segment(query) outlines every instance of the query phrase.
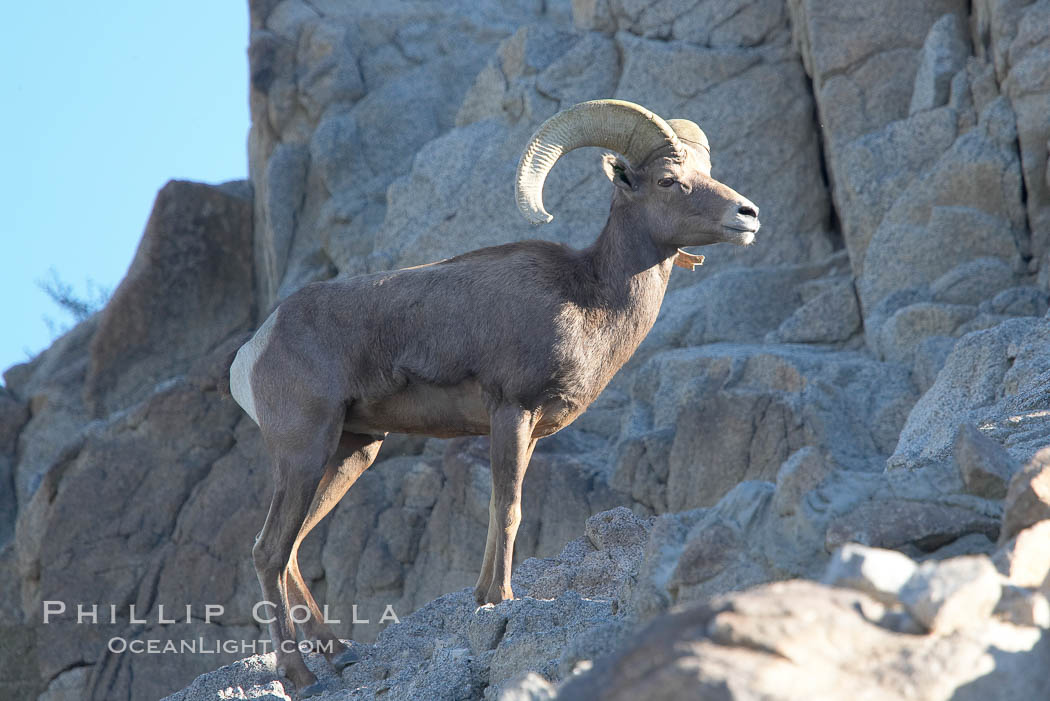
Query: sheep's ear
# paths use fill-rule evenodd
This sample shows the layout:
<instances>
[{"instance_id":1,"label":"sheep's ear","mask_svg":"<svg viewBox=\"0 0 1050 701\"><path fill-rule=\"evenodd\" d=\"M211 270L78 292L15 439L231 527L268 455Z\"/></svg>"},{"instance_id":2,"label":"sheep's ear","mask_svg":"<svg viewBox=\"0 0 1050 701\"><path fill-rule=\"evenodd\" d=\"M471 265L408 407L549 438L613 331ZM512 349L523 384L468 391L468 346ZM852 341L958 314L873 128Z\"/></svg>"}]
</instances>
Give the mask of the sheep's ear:
<instances>
[{"instance_id":1,"label":"sheep's ear","mask_svg":"<svg viewBox=\"0 0 1050 701\"><path fill-rule=\"evenodd\" d=\"M603 156L602 163L604 172L614 185L628 190L632 190L636 189L636 182L637 175L627 162L618 156L610 153Z\"/></svg>"}]
</instances>

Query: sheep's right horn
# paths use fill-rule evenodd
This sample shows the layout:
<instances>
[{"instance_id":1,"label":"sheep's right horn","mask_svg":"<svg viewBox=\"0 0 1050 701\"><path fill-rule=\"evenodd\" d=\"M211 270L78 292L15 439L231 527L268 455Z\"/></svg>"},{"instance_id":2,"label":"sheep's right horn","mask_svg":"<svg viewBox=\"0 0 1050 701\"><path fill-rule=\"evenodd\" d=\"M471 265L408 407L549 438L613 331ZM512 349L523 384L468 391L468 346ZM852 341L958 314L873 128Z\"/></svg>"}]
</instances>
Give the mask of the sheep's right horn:
<instances>
[{"instance_id":1,"label":"sheep's right horn","mask_svg":"<svg viewBox=\"0 0 1050 701\"><path fill-rule=\"evenodd\" d=\"M672 128L681 140L703 149L710 154L710 146L708 138L701 128L693 121L682 119L672 119L667 121L668 125Z\"/></svg>"},{"instance_id":2,"label":"sheep's right horn","mask_svg":"<svg viewBox=\"0 0 1050 701\"><path fill-rule=\"evenodd\" d=\"M682 153L682 146L674 130L659 116L637 104L618 100L596 100L581 103L556 114L543 123L535 133L521 156L516 175L516 198L519 209L530 222L537 224L549 222L554 218L545 210L542 200L542 190L545 179L557 160L567 152L585 146L595 146L609 149L621 154L634 166L639 166L658 149L669 146L677 154Z\"/></svg>"}]
</instances>

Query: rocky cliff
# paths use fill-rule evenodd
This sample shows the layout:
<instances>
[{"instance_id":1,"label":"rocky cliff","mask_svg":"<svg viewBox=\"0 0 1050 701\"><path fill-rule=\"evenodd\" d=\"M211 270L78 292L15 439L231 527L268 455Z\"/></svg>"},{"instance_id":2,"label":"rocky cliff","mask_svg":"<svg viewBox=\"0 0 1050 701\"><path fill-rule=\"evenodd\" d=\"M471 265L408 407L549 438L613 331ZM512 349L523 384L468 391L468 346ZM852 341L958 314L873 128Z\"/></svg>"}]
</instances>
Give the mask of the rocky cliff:
<instances>
[{"instance_id":1,"label":"rocky cliff","mask_svg":"<svg viewBox=\"0 0 1050 701\"><path fill-rule=\"evenodd\" d=\"M538 236L586 246L604 224L610 191L594 153L582 149L561 160L545 187L554 223L535 231L514 210L511 179L523 144L543 119L580 100L614 96L702 124L712 142L714 175L761 206L763 229L751 248L711 247L697 272L675 271L660 319L636 356L574 426L540 443L526 479L514 601L476 610L469 595L483 551L489 481L486 440L389 439L379 459L302 548L302 572L365 658L332 683L331 698L821 698L1036 698L1048 691L1050 460L1050 166L1050 0L881 0L845 4L828 0L599 0L390 2L251 0L249 182L212 186L173 181L160 192L132 266L108 305L31 362L7 370L0 399L0 675L0 696L31 699L286 698L271 658L239 645L267 636L252 615L259 594L249 552L269 500L269 470L255 425L217 391L226 355L281 299L310 281L426 262L477 247ZM134 653L134 644L200 641L193 651ZM379 620L389 604L402 623Z\"/></svg>"}]
</instances>

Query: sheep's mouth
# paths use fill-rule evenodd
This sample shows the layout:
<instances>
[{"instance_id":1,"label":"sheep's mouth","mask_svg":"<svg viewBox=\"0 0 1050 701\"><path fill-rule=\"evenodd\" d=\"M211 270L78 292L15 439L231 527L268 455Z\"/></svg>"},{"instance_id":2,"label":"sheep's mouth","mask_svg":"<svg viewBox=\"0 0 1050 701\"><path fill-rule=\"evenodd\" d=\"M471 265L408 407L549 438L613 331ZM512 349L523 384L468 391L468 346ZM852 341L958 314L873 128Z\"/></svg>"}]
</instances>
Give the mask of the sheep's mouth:
<instances>
[{"instance_id":1,"label":"sheep's mouth","mask_svg":"<svg viewBox=\"0 0 1050 701\"><path fill-rule=\"evenodd\" d=\"M754 242L756 233L759 229L757 222L755 226L746 228L742 227L723 225L723 229L725 233L727 241L739 245L750 245Z\"/></svg>"},{"instance_id":2,"label":"sheep's mouth","mask_svg":"<svg viewBox=\"0 0 1050 701\"><path fill-rule=\"evenodd\" d=\"M733 242L739 242L745 245L751 243L754 239L755 233L760 229L760 222L757 216L757 210L753 208L746 208L742 207L738 210L723 217L721 224L726 236Z\"/></svg>"}]
</instances>

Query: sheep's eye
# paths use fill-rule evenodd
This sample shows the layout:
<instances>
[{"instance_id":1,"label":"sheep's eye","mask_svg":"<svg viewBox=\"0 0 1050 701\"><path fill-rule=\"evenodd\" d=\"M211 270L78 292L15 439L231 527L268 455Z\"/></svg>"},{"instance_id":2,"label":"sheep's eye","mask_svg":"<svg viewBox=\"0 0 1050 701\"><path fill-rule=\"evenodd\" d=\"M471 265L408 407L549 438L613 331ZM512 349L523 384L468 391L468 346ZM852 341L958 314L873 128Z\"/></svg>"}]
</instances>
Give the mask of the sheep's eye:
<instances>
[{"instance_id":1,"label":"sheep's eye","mask_svg":"<svg viewBox=\"0 0 1050 701\"><path fill-rule=\"evenodd\" d=\"M672 178L665 178L658 179L658 185L665 188L672 186L676 181Z\"/></svg>"}]
</instances>

